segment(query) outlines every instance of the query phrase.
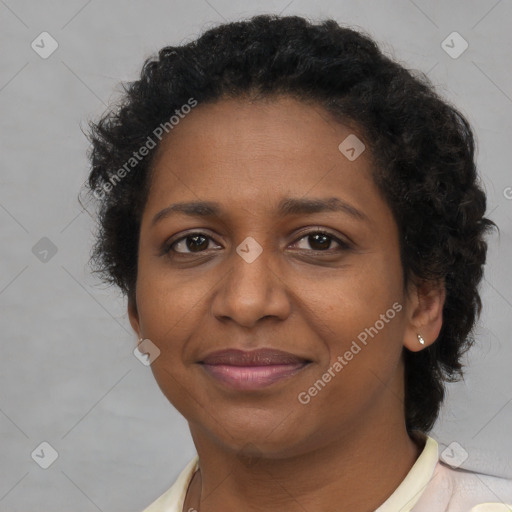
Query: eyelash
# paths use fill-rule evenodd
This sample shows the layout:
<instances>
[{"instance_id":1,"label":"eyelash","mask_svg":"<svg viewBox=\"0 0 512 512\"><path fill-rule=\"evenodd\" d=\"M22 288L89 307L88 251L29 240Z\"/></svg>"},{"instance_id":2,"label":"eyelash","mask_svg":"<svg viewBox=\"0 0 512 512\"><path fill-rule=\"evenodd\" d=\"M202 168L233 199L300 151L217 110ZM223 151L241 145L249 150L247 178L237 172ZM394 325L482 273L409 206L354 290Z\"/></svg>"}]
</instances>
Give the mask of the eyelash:
<instances>
[{"instance_id":1,"label":"eyelash","mask_svg":"<svg viewBox=\"0 0 512 512\"><path fill-rule=\"evenodd\" d=\"M317 229L302 233L298 239L294 243L294 244L305 238L318 234L326 235L326 237L339 244L340 247L333 251L331 249L319 250L310 249L312 251L318 253L331 254L334 252L342 252L350 249L351 247L348 243L341 240L327 231L322 229ZM163 248L163 254L166 254L170 256L170 253L181 256L206 253L208 249L194 253L195 252L178 252L172 249L178 243L194 236L200 235L210 240L214 239L205 233L201 232L191 232L184 236L171 242L166 243ZM309 249L299 249L302 251L306 251Z\"/></svg>"}]
</instances>

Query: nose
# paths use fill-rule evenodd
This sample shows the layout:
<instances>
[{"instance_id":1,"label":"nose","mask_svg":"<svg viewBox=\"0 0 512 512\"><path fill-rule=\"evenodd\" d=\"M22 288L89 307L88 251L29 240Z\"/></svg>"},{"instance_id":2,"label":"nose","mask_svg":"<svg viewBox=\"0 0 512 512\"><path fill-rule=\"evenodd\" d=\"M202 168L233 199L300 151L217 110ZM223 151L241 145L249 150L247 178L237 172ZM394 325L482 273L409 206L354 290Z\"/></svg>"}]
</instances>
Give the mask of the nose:
<instances>
[{"instance_id":1,"label":"nose","mask_svg":"<svg viewBox=\"0 0 512 512\"><path fill-rule=\"evenodd\" d=\"M252 262L250 258L245 259L236 251L230 256L229 269L226 274L220 281L213 299L212 312L217 319L224 321L229 319L246 328L253 328L261 318L273 317L283 321L290 313L291 307L287 287L286 278L278 268L276 255L269 250L264 249Z\"/></svg>"}]
</instances>

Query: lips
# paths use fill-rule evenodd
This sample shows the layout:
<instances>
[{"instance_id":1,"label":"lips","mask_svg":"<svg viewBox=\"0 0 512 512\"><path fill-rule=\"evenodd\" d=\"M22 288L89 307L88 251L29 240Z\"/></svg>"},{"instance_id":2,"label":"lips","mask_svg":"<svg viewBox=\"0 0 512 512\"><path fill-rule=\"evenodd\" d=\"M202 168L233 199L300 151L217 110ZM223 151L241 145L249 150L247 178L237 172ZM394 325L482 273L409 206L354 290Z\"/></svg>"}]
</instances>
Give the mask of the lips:
<instances>
[{"instance_id":1,"label":"lips","mask_svg":"<svg viewBox=\"0 0 512 512\"><path fill-rule=\"evenodd\" d=\"M293 354L273 349L260 349L249 352L236 349L227 349L211 353L199 362L207 375L223 385L233 389L241 391L257 390L297 374L311 363L311 361Z\"/></svg>"},{"instance_id":2,"label":"lips","mask_svg":"<svg viewBox=\"0 0 512 512\"><path fill-rule=\"evenodd\" d=\"M287 365L296 364L301 364L309 361L293 354L274 349L260 349L248 352L236 349L228 349L214 352L206 356L200 363L211 365L249 366Z\"/></svg>"}]
</instances>

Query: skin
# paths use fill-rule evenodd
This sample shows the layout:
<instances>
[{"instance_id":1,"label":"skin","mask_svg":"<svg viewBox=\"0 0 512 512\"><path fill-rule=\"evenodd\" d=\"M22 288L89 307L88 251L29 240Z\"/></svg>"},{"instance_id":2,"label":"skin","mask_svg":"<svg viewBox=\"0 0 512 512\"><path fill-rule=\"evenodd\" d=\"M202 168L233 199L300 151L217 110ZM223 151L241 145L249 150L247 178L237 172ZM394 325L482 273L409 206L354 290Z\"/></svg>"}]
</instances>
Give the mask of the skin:
<instances>
[{"instance_id":1,"label":"skin","mask_svg":"<svg viewBox=\"0 0 512 512\"><path fill-rule=\"evenodd\" d=\"M443 287L424 283L403 288L398 229L390 209L371 177L372 161L368 147L355 161L349 161L337 147L355 128L336 122L319 106L284 96L267 100L227 99L195 107L159 145L151 179L151 187L141 223L136 296L128 304L129 320L138 337L150 339L161 351L150 367L163 393L188 422L201 464L189 486L183 511L218 512L226 510L312 512L343 510L369 512L381 505L404 479L424 447L409 436L405 428L403 347L417 352L435 341L442 325ZM297 374L256 392L230 390L211 378L197 362L211 351L227 348L250 350L263 347L279 348L313 361ZM298 394L309 389L349 348L360 332L374 324L396 302L403 307L308 404L299 403ZM275 209L282 198L327 198L336 196L364 214L364 221L345 212L303 213L279 217ZM173 203L199 200L219 202L223 215L211 218L174 214L151 226L154 215ZM199 231L212 239L200 240L200 252L195 252L182 240L173 253L161 254L166 242ZM251 264L241 258L235 249L250 235L264 250ZM318 227L350 245L343 250L333 237L317 242L306 234ZM425 339L424 347L418 343L417 332Z\"/></svg>"}]
</instances>

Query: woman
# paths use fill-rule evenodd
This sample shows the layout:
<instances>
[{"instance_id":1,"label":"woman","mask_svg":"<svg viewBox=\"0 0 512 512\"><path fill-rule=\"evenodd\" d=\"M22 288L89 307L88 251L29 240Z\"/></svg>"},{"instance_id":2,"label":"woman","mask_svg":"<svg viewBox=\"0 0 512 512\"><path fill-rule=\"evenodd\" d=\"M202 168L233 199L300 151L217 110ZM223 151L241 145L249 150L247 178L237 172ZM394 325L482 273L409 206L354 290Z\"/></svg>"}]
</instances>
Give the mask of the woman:
<instances>
[{"instance_id":1,"label":"woman","mask_svg":"<svg viewBox=\"0 0 512 512\"><path fill-rule=\"evenodd\" d=\"M299 17L260 16L215 27L188 45L162 48L157 59L146 60L139 80L128 85L122 103L90 128L92 170L87 184L99 203L100 227L93 257L98 271L127 295L129 318L162 392L188 421L197 453L168 491L147 508L145 512L283 511L510 511L512 482L458 468L465 454L462 446L452 446L453 465L439 460L437 442L429 436L444 397L444 382L461 377L461 356L471 344L470 334L481 307L478 291L487 249L484 237L494 223L485 217L486 200L475 171L473 134L464 116L438 96L425 75L414 75L382 54L369 36L328 21L315 25Z\"/></svg>"}]
</instances>

